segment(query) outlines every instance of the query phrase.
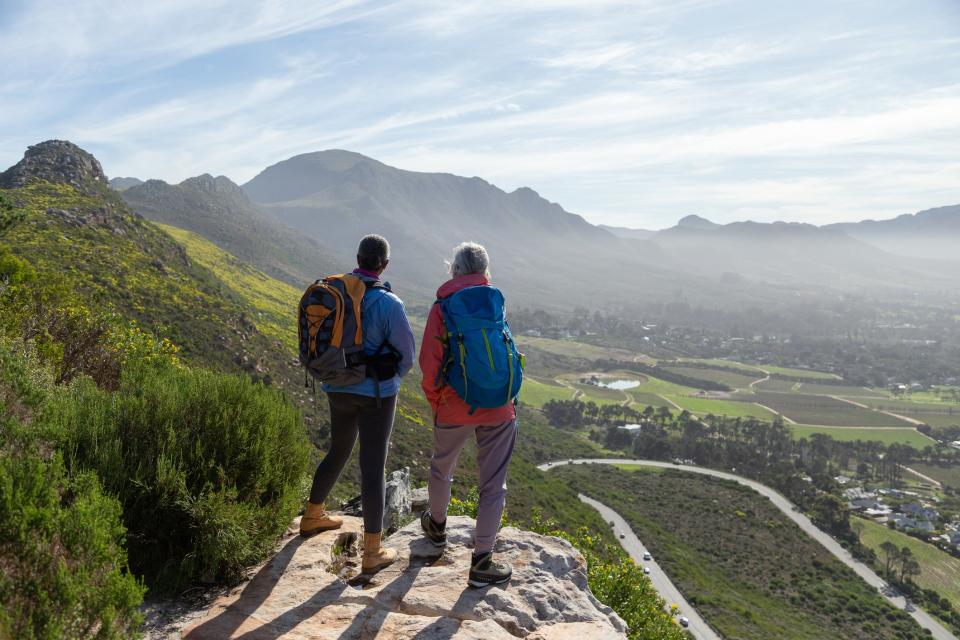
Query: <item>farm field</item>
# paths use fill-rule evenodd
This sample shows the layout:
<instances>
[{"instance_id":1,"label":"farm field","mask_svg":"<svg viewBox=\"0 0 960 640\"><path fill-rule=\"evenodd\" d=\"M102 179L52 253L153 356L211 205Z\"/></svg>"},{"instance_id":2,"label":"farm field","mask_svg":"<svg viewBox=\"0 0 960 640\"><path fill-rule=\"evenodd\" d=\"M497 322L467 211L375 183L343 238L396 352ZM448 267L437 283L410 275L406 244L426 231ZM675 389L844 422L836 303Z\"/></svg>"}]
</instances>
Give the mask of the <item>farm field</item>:
<instances>
[{"instance_id":1,"label":"farm field","mask_svg":"<svg viewBox=\"0 0 960 640\"><path fill-rule=\"evenodd\" d=\"M676 585L722 637L744 640L820 640L831 638L911 639L924 637L920 628L908 617L883 601L878 593L798 528L764 497L733 482L666 469L659 472L625 471L601 465L577 465L552 471L592 497L612 506L624 517Z\"/></svg>"},{"instance_id":2,"label":"farm field","mask_svg":"<svg viewBox=\"0 0 960 640\"><path fill-rule=\"evenodd\" d=\"M681 358L678 361L680 366L684 363L689 362L711 367L726 368L733 368L737 369L745 375L751 376L762 377L765 373L758 367L731 360L715 359L703 359Z\"/></svg>"},{"instance_id":3,"label":"farm field","mask_svg":"<svg viewBox=\"0 0 960 640\"><path fill-rule=\"evenodd\" d=\"M520 395L520 401L535 407L541 407L548 402L552 400L567 400L571 399L574 393L572 389L555 384L544 383L525 375L522 385Z\"/></svg>"},{"instance_id":4,"label":"farm field","mask_svg":"<svg viewBox=\"0 0 960 640\"><path fill-rule=\"evenodd\" d=\"M929 544L905 534L867 520L859 519L865 526L861 539L864 544L874 550L880 559L884 557L879 546L885 541L891 541L899 548L906 547L910 548L921 567L922 573L913 579L919 586L936 591L940 596L948 599L954 607L960 607L960 560Z\"/></svg>"},{"instance_id":5,"label":"farm field","mask_svg":"<svg viewBox=\"0 0 960 640\"><path fill-rule=\"evenodd\" d=\"M622 404L630 398L622 391L600 387L593 385L577 383L571 383L573 388L582 394L577 398L585 402L592 401L599 405L606 404Z\"/></svg>"},{"instance_id":6,"label":"farm field","mask_svg":"<svg viewBox=\"0 0 960 640\"><path fill-rule=\"evenodd\" d=\"M662 368L665 370L694 378L712 381L726 385L733 389L744 388L749 387L750 383L762 377L763 374L744 375L732 372L713 369L671 366Z\"/></svg>"},{"instance_id":7,"label":"farm field","mask_svg":"<svg viewBox=\"0 0 960 640\"><path fill-rule=\"evenodd\" d=\"M647 392L632 390L627 390L627 392L633 399L635 406L639 406L641 408L648 406L658 407L665 406L674 409L673 405L662 397L656 394Z\"/></svg>"},{"instance_id":8,"label":"farm field","mask_svg":"<svg viewBox=\"0 0 960 640\"><path fill-rule=\"evenodd\" d=\"M757 367L720 359L684 359L660 362L663 372L722 383L738 390L728 396L704 397L700 389L625 370L592 374L612 379L621 378L641 380L640 385L623 391L579 383L582 377L591 374L589 369L581 369L583 356L617 356L632 360L631 353L572 341L528 338L529 343L563 352L567 355L566 369L550 368L550 374L559 374L557 380L537 375L521 392L521 400L534 407L542 407L547 401L570 399L576 390L579 399L601 405L629 402L635 409L667 407L674 413L685 410L702 417L708 414L769 420L783 414L798 438L821 432L840 440L870 440L887 444L895 442L921 448L929 445L931 440L915 430L914 423L871 409L880 407L935 426L949 426L960 419L960 405L937 402L921 403L890 397L887 390L840 385L838 377L824 372L766 366L777 374L802 376L807 380L801 382L771 378L750 386L764 375ZM563 357L556 355L557 364L565 362Z\"/></svg>"},{"instance_id":9,"label":"farm field","mask_svg":"<svg viewBox=\"0 0 960 640\"><path fill-rule=\"evenodd\" d=\"M869 397L884 398L889 397L888 393L874 389L869 389L865 387L850 386L808 383L804 382L799 387L794 390L799 393L823 395L830 395L854 397L857 401L862 402L861 397Z\"/></svg>"},{"instance_id":10,"label":"farm field","mask_svg":"<svg viewBox=\"0 0 960 640\"><path fill-rule=\"evenodd\" d=\"M758 405L748 402L672 395L667 397L692 413L703 416L709 414L736 417L754 417L766 420L771 420L776 417L774 413Z\"/></svg>"},{"instance_id":11,"label":"farm field","mask_svg":"<svg viewBox=\"0 0 960 640\"><path fill-rule=\"evenodd\" d=\"M802 385L803 383L771 378L758 383L754 387L754 389L771 391L788 392L794 391Z\"/></svg>"},{"instance_id":12,"label":"farm field","mask_svg":"<svg viewBox=\"0 0 960 640\"><path fill-rule=\"evenodd\" d=\"M829 436L838 441L853 441L857 440L876 441L886 445L894 443L906 444L918 449L922 449L934 443L931 439L912 428L859 428L801 425L788 425L793 432L795 438L808 438L815 433L821 433Z\"/></svg>"},{"instance_id":13,"label":"farm field","mask_svg":"<svg viewBox=\"0 0 960 640\"><path fill-rule=\"evenodd\" d=\"M960 465L954 466L945 466L930 464L910 463L911 468L944 484L960 489Z\"/></svg>"},{"instance_id":14,"label":"farm field","mask_svg":"<svg viewBox=\"0 0 960 640\"><path fill-rule=\"evenodd\" d=\"M910 400L917 402L942 403L957 405L960 400L960 387L939 386L927 391L910 392L907 396Z\"/></svg>"},{"instance_id":15,"label":"farm field","mask_svg":"<svg viewBox=\"0 0 960 640\"><path fill-rule=\"evenodd\" d=\"M837 399L824 396L760 391L756 393L756 401L784 415L799 424L837 426L876 427L911 427L910 423L891 416L855 406Z\"/></svg>"},{"instance_id":16,"label":"farm field","mask_svg":"<svg viewBox=\"0 0 960 640\"><path fill-rule=\"evenodd\" d=\"M806 369L801 369L775 366L771 365L763 365L761 368L773 374L778 374L788 376L801 377L816 380L835 380L840 378L834 374Z\"/></svg>"},{"instance_id":17,"label":"farm field","mask_svg":"<svg viewBox=\"0 0 960 640\"><path fill-rule=\"evenodd\" d=\"M880 399L856 398L855 400L878 410L890 411L938 427L960 425L960 405L941 403L924 403L905 400L888 398Z\"/></svg>"},{"instance_id":18,"label":"farm field","mask_svg":"<svg viewBox=\"0 0 960 640\"><path fill-rule=\"evenodd\" d=\"M690 387L669 382L651 377L649 377L639 386L628 391L633 392L648 393L662 395L683 395L696 394L698 390Z\"/></svg>"},{"instance_id":19,"label":"farm field","mask_svg":"<svg viewBox=\"0 0 960 640\"><path fill-rule=\"evenodd\" d=\"M563 340L547 338L541 338L526 336L516 336L516 341L521 350L524 345L530 345L536 348L547 352L569 357L589 360L608 359L632 360L637 355L627 350L597 346L572 340Z\"/></svg>"}]
</instances>

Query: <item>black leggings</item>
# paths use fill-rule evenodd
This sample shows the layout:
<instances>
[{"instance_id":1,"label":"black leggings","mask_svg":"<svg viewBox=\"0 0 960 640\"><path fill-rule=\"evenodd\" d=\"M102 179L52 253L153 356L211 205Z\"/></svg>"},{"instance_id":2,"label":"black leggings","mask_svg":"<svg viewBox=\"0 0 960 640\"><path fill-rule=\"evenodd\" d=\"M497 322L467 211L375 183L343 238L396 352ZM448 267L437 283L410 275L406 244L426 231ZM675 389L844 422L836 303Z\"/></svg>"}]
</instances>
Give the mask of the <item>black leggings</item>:
<instances>
[{"instance_id":1,"label":"black leggings","mask_svg":"<svg viewBox=\"0 0 960 640\"><path fill-rule=\"evenodd\" d=\"M376 398L347 393L328 393L331 416L331 448L316 469L309 500L315 504L323 503L339 478L356 442L359 433L359 463L361 474L361 499L365 533L379 533L382 528L385 494L385 479L384 474L388 445L393 425L397 396L381 398L379 408Z\"/></svg>"}]
</instances>

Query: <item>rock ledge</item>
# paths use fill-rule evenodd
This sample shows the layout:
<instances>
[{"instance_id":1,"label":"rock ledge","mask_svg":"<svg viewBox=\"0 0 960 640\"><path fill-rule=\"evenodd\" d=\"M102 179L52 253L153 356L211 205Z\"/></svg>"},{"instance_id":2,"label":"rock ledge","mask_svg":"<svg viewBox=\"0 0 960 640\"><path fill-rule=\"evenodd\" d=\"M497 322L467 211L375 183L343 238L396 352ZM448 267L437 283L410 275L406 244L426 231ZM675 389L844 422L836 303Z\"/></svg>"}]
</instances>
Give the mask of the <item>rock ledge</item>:
<instances>
[{"instance_id":1,"label":"rock ledge","mask_svg":"<svg viewBox=\"0 0 960 640\"><path fill-rule=\"evenodd\" d=\"M448 548L441 553L423 539L416 521L392 535L386 545L400 551L401 559L369 580L357 575L359 561L358 540L362 539L360 519L347 517L343 528L303 540L291 529L281 542L279 553L253 573L253 579L216 600L183 628L181 637L193 640L241 638L245 640L288 639L416 638L420 640L456 638L461 640L526 638L537 640L625 639L625 623L611 610L597 601L587 587L585 562L579 553L563 540L511 528L503 529L496 549L499 556L513 565L515 575L508 585L471 590L466 583L474 522L470 518L450 517L448 525Z\"/></svg>"}]
</instances>

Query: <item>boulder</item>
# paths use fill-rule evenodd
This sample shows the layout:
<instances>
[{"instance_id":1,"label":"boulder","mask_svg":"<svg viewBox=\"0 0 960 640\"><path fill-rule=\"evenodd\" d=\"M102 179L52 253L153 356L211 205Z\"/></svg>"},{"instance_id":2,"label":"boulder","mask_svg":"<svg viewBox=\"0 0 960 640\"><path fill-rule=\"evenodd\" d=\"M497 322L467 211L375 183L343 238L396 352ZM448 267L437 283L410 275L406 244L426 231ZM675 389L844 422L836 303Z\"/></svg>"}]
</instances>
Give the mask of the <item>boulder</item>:
<instances>
[{"instance_id":1,"label":"boulder","mask_svg":"<svg viewBox=\"0 0 960 640\"><path fill-rule=\"evenodd\" d=\"M475 589L467 587L474 521L464 517L449 517L447 527L449 546L441 552L425 541L417 523L411 523L388 538L385 545L401 552L398 562L370 578L358 573L362 521L346 516L343 528L306 539L296 536L294 527L282 541L279 552L256 571L251 580L215 600L211 605L162 630L155 627L149 638L180 637L191 640L256 639L348 639L352 638L485 639L529 638L533 640L625 639L626 625L612 610L598 602L588 590L584 558L569 544L562 540L512 528L502 530L496 549L498 557L514 566L513 579L506 585Z\"/></svg>"},{"instance_id":2,"label":"boulder","mask_svg":"<svg viewBox=\"0 0 960 640\"><path fill-rule=\"evenodd\" d=\"M390 532L395 531L400 525L405 517L411 513L411 484L409 466L391 473L386 483L384 517L383 522L383 530Z\"/></svg>"}]
</instances>

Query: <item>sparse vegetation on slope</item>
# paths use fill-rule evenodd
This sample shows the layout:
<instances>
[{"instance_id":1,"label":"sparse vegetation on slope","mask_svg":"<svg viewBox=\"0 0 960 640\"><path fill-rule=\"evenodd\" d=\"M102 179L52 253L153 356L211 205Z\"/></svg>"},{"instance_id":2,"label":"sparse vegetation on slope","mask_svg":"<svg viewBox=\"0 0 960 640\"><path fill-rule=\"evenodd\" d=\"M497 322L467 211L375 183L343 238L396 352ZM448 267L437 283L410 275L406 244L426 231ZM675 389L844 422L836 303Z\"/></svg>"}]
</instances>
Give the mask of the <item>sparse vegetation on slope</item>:
<instances>
[{"instance_id":1,"label":"sparse vegetation on slope","mask_svg":"<svg viewBox=\"0 0 960 640\"><path fill-rule=\"evenodd\" d=\"M692 604L724 637L746 639L821 640L825 638L920 639L925 634L908 615L891 607L868 585L787 519L763 497L735 483L669 470L660 473L630 472L596 465L567 467L554 471L597 499L615 506Z\"/></svg>"}]
</instances>

